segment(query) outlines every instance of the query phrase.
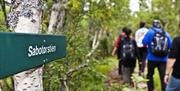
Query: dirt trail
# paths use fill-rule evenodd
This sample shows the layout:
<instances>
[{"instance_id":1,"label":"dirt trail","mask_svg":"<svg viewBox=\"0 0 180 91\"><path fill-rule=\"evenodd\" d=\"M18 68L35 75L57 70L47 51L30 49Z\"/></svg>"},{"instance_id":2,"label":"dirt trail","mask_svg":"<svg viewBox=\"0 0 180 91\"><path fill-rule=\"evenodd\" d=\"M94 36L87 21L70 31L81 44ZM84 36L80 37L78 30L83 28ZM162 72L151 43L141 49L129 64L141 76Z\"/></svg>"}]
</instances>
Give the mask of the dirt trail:
<instances>
[{"instance_id":1,"label":"dirt trail","mask_svg":"<svg viewBox=\"0 0 180 91\"><path fill-rule=\"evenodd\" d=\"M114 68L107 74L107 78L108 78L105 82L106 87L110 87L114 84L124 85L123 84L122 76L118 74L118 68L116 67ZM145 91L146 91L147 87L146 83L140 83L142 84L138 84L138 88L144 88ZM135 68L135 72L138 72L136 70Z\"/></svg>"},{"instance_id":2,"label":"dirt trail","mask_svg":"<svg viewBox=\"0 0 180 91\"><path fill-rule=\"evenodd\" d=\"M108 78L105 82L105 83L107 86L111 86L112 84L117 83L122 84L123 83L121 75L118 74L118 68L113 68L113 70L108 73L107 76Z\"/></svg>"}]
</instances>

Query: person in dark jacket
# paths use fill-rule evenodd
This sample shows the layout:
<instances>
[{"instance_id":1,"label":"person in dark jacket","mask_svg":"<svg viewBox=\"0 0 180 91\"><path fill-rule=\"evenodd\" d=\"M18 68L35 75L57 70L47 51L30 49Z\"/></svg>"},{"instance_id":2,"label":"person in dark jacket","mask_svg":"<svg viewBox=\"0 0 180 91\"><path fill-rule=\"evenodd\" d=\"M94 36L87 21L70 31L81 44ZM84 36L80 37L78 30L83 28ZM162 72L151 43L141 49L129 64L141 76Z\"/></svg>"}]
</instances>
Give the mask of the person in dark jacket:
<instances>
[{"instance_id":1,"label":"person in dark jacket","mask_svg":"<svg viewBox=\"0 0 180 91\"><path fill-rule=\"evenodd\" d=\"M131 36L131 29L127 27L125 27L124 30L125 35L123 37L122 35L118 45L117 52L118 50L118 55L120 59L122 67L121 66L122 76L124 83L128 83L130 84L132 83L131 78L131 76L134 71L134 70L136 63L136 59L139 58L137 59L141 58L139 56L139 51L137 47L136 42Z\"/></svg>"}]
</instances>

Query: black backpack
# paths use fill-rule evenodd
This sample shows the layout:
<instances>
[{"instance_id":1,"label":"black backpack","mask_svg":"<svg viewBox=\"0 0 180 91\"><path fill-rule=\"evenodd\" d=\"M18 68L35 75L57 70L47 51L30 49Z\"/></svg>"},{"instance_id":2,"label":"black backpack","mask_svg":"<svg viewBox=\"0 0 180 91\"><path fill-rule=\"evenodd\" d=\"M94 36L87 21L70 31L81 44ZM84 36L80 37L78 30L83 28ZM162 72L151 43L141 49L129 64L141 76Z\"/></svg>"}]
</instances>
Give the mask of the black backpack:
<instances>
[{"instance_id":1,"label":"black backpack","mask_svg":"<svg viewBox=\"0 0 180 91\"><path fill-rule=\"evenodd\" d=\"M164 30L162 28L162 32L158 32L157 30L152 28L152 29L155 33L152 41L151 44L150 48L152 53L156 56L161 56L159 57L167 56L169 48L168 47L168 39L166 35Z\"/></svg>"},{"instance_id":2,"label":"black backpack","mask_svg":"<svg viewBox=\"0 0 180 91\"><path fill-rule=\"evenodd\" d=\"M124 37L122 37L121 36L119 45L118 50L118 58L122 59L123 60L130 60L135 59L136 55L135 57L135 46L132 39L130 38Z\"/></svg>"}]
</instances>

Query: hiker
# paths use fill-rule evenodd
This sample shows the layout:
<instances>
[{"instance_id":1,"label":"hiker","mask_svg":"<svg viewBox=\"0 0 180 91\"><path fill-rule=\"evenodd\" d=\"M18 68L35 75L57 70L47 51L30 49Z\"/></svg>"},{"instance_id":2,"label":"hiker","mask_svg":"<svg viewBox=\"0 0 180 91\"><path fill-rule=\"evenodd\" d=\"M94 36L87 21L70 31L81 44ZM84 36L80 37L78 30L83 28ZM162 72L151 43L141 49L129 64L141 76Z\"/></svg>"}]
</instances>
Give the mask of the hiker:
<instances>
[{"instance_id":1,"label":"hiker","mask_svg":"<svg viewBox=\"0 0 180 91\"><path fill-rule=\"evenodd\" d=\"M164 82L163 83L163 78L165 74L165 70L166 64L168 57L168 51L171 45L172 41L169 34L166 32L164 30L161 26L160 20L153 20L152 26L146 34L142 42L143 44L148 46L148 56L147 54L148 63L147 67L148 69L147 78L149 81L147 83L148 87L148 91L153 91L154 89L153 74L154 76L154 70L157 66L159 72L161 84L161 87L162 91L165 91L165 86L166 86Z\"/></svg>"},{"instance_id":2,"label":"hiker","mask_svg":"<svg viewBox=\"0 0 180 91\"><path fill-rule=\"evenodd\" d=\"M122 30L122 33L118 36L116 40L115 45L112 52L112 56L114 56L119 46L120 40L121 37L125 36L125 31L124 33L125 29L124 27ZM122 63L121 64L122 60L121 62L120 59L118 52L117 53L117 57L119 61L118 64L118 74L121 75L122 75L121 69L122 65L121 67Z\"/></svg>"},{"instance_id":3,"label":"hiker","mask_svg":"<svg viewBox=\"0 0 180 91\"><path fill-rule=\"evenodd\" d=\"M166 72L164 78L164 82L167 84L166 91L180 91L180 47L179 49L180 45L180 36L175 38L174 38L172 46L170 51L169 58L169 59L166 66ZM171 72L172 71L172 74L170 79L169 81L169 76ZM171 70L173 69L173 71Z\"/></svg>"},{"instance_id":4,"label":"hiker","mask_svg":"<svg viewBox=\"0 0 180 91\"><path fill-rule=\"evenodd\" d=\"M135 35L135 39L137 44L138 50L139 48L140 59L138 63L139 67L139 75L144 76L144 71L146 62L147 52L147 46L145 46L142 44L142 40L147 32L148 32L148 29L146 27L146 23L142 21L140 23L140 27L139 28L136 32Z\"/></svg>"},{"instance_id":5,"label":"hiker","mask_svg":"<svg viewBox=\"0 0 180 91\"><path fill-rule=\"evenodd\" d=\"M130 36L131 34L131 29L127 28L129 27L124 27L123 30L125 34L124 36L121 36L118 46L117 52L118 50L118 55L120 59L122 67L121 67L123 82L126 83L130 84L132 83L131 78L131 76L134 71L134 70L136 63L136 58L140 59L139 58L139 53L135 40Z\"/></svg>"}]
</instances>

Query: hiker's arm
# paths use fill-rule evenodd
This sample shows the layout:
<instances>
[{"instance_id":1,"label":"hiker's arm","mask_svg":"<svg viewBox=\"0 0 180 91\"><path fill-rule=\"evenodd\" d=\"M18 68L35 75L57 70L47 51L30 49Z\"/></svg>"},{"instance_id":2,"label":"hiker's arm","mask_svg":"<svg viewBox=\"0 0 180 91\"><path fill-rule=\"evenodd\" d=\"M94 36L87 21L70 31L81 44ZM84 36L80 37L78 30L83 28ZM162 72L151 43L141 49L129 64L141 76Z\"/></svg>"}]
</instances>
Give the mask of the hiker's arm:
<instances>
[{"instance_id":1,"label":"hiker's arm","mask_svg":"<svg viewBox=\"0 0 180 91\"><path fill-rule=\"evenodd\" d=\"M138 42L139 37L138 30L135 34L135 40L138 45L139 40Z\"/></svg>"},{"instance_id":2,"label":"hiker's arm","mask_svg":"<svg viewBox=\"0 0 180 91\"><path fill-rule=\"evenodd\" d=\"M171 47L169 55L169 59L167 63L166 68L164 79L164 82L167 84L168 83L169 75L176 60L175 58L179 55L176 54L178 54L179 48L176 42L177 42L176 37L173 41L172 47Z\"/></svg>"},{"instance_id":3,"label":"hiker's arm","mask_svg":"<svg viewBox=\"0 0 180 91\"><path fill-rule=\"evenodd\" d=\"M169 75L175 62L175 58L172 58L168 59L168 61L166 65L166 69L164 78L164 82L167 84L169 79Z\"/></svg>"},{"instance_id":4,"label":"hiker's arm","mask_svg":"<svg viewBox=\"0 0 180 91\"><path fill-rule=\"evenodd\" d=\"M168 77L170 73L175 62L175 58L169 58L167 62L166 67L165 75L168 75Z\"/></svg>"},{"instance_id":5,"label":"hiker's arm","mask_svg":"<svg viewBox=\"0 0 180 91\"><path fill-rule=\"evenodd\" d=\"M116 52L117 48L115 47L114 47L112 52L112 56L114 56Z\"/></svg>"},{"instance_id":6,"label":"hiker's arm","mask_svg":"<svg viewBox=\"0 0 180 91\"><path fill-rule=\"evenodd\" d=\"M118 36L118 38L116 40L115 45L112 52L112 56L114 56L119 45L120 40L120 36Z\"/></svg>"}]
</instances>

